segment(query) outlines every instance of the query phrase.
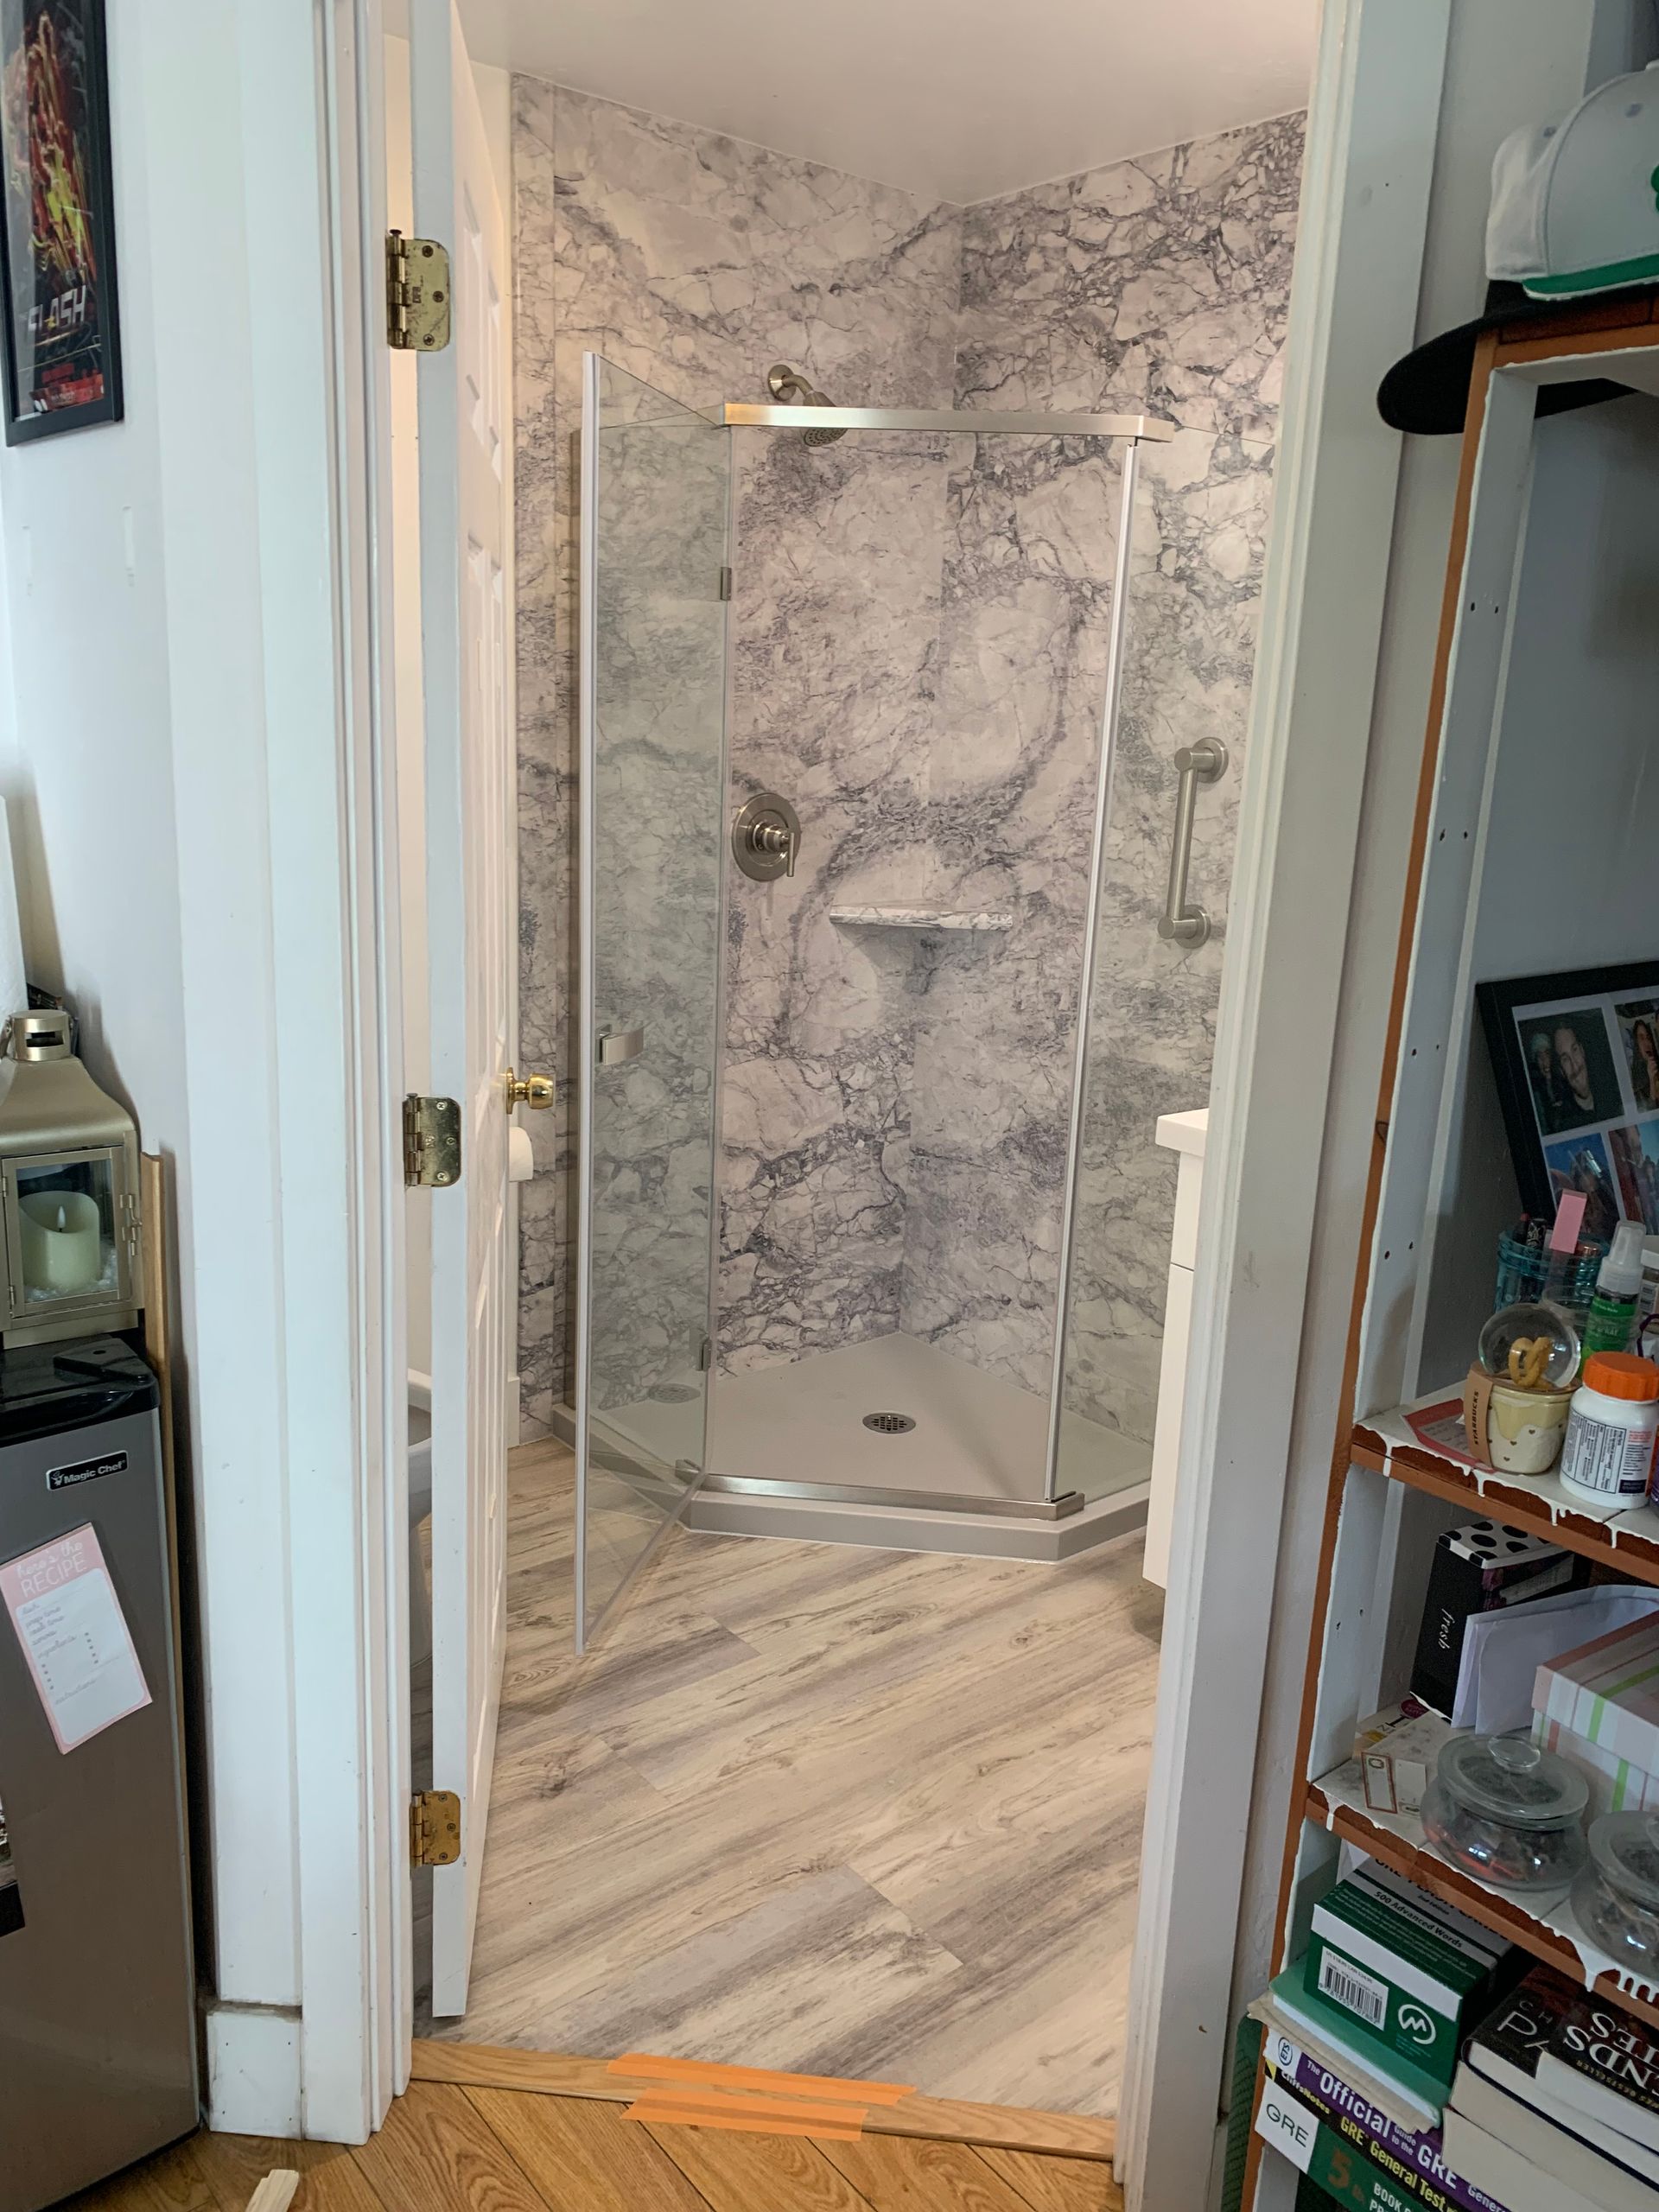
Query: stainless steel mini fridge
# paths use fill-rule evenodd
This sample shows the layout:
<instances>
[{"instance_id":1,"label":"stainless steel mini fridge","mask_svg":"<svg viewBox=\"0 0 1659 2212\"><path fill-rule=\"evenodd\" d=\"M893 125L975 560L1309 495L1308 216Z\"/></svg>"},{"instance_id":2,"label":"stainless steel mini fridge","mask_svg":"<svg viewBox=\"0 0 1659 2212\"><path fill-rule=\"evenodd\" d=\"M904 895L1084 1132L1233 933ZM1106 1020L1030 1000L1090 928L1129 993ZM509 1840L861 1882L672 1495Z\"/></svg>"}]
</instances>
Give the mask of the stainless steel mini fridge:
<instances>
[{"instance_id":1,"label":"stainless steel mini fridge","mask_svg":"<svg viewBox=\"0 0 1659 2212\"><path fill-rule=\"evenodd\" d=\"M0 2212L35 2212L192 2131L198 2119L194 1987L170 1580L155 1378L121 1338L96 1338L0 1351Z\"/></svg>"}]
</instances>

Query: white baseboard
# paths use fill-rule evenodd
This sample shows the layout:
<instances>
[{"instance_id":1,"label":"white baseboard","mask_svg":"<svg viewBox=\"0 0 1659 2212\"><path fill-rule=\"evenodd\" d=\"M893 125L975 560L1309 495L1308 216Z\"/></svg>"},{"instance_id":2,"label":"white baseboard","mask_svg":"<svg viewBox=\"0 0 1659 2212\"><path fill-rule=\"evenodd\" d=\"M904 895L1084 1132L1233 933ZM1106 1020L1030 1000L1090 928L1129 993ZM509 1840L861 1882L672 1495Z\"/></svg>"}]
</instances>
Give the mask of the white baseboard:
<instances>
[{"instance_id":1,"label":"white baseboard","mask_svg":"<svg viewBox=\"0 0 1659 2212\"><path fill-rule=\"evenodd\" d=\"M226 2005L214 2001L204 2012L207 2063L206 2125L214 2132L296 2139L302 2133L300 2038L301 2019L297 2009Z\"/></svg>"}]
</instances>

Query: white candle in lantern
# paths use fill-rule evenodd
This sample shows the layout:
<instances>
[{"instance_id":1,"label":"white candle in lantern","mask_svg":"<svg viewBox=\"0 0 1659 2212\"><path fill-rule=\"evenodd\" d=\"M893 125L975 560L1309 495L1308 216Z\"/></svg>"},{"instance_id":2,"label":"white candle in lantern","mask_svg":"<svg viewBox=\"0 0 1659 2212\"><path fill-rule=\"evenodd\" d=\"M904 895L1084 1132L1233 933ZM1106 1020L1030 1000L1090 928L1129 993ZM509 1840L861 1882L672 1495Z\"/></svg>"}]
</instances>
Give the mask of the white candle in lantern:
<instances>
[{"instance_id":1,"label":"white candle in lantern","mask_svg":"<svg viewBox=\"0 0 1659 2212\"><path fill-rule=\"evenodd\" d=\"M27 1194L19 1200L23 1281L27 1288L61 1296L88 1289L97 1284L102 1273L100 1213L97 1200L81 1192L57 1191Z\"/></svg>"}]
</instances>

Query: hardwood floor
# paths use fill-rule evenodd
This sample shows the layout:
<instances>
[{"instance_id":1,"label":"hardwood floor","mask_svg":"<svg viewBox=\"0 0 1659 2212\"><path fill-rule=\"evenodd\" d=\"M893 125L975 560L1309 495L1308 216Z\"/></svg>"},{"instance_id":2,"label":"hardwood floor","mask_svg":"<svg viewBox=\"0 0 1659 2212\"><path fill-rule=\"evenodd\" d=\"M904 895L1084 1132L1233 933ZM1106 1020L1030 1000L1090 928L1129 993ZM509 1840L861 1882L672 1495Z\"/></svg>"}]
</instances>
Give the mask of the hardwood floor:
<instances>
[{"instance_id":1,"label":"hardwood floor","mask_svg":"<svg viewBox=\"0 0 1659 2212\"><path fill-rule=\"evenodd\" d=\"M1085 2113L1115 2111L1157 1659L1158 1595L1140 1580L1137 1538L1055 1567L672 1534L597 1650L577 1661L570 1647L571 1458L547 1444L516 1453L510 1504L508 1648L470 2010L463 2021L418 2021L417 2034L609 2057L633 2050L794 2071L902 2080L932 2095ZM988 2209L1009 2183L996 2175L979 2187ZM855 2187L832 2158L829 2190Z\"/></svg>"},{"instance_id":2,"label":"hardwood floor","mask_svg":"<svg viewBox=\"0 0 1659 2212\"><path fill-rule=\"evenodd\" d=\"M906 2139L834 2142L638 2123L614 2103L417 2082L394 2104L385 2129L361 2148L200 2134L72 2201L60 2212L244 2212L261 2177L274 2167L298 2169L302 2178L293 2212L1121 2212L1122 2200L1104 2164L1087 2160Z\"/></svg>"}]
</instances>

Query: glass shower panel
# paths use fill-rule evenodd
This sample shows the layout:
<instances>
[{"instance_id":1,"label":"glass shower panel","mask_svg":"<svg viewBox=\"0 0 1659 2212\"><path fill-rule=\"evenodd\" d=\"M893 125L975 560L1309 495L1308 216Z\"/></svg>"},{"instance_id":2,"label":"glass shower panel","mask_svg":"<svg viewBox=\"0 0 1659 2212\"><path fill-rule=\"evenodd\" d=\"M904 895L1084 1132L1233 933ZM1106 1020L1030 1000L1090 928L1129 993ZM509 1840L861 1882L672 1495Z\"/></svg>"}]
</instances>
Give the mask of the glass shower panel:
<instances>
[{"instance_id":1,"label":"glass shower panel","mask_svg":"<svg viewBox=\"0 0 1659 2212\"><path fill-rule=\"evenodd\" d=\"M584 357L581 520L582 662L580 786L582 1026L578 1165L577 1579L578 1642L584 1641L703 1465L709 1374L723 775L729 441L726 431L598 356Z\"/></svg>"},{"instance_id":2,"label":"glass shower panel","mask_svg":"<svg viewBox=\"0 0 1659 2212\"><path fill-rule=\"evenodd\" d=\"M1116 738L1109 810L1090 884L1095 957L1088 988L1081 1071L1074 1098L1076 1160L1059 1324L1053 1493L1099 1500L1145 1483L1149 1476L1173 1208L1173 1157L1154 1145L1157 1116L1204 1102L1187 1093L1184 969L1192 957L1218 962L1219 945L1197 957L1159 935L1169 833L1163 813L1172 726L1168 618L1160 590L1160 531L1135 452L1126 456L1128 562L1119 567L1122 629L1115 655L1116 698L1106 701Z\"/></svg>"}]
</instances>

